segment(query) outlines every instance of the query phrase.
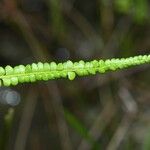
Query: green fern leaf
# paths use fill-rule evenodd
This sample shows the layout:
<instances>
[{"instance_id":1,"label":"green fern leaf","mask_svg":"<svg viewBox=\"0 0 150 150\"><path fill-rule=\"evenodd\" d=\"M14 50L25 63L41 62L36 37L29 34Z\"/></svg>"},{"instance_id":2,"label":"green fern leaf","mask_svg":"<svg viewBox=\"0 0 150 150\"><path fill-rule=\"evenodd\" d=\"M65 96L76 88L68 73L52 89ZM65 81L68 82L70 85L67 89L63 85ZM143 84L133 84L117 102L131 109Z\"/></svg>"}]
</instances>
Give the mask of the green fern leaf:
<instances>
[{"instance_id":1,"label":"green fern leaf","mask_svg":"<svg viewBox=\"0 0 150 150\"><path fill-rule=\"evenodd\" d=\"M67 78L70 80L74 80L77 75L80 76L94 75L97 73L104 73L107 71L114 71L120 69L122 69L137 65L148 63L150 63L150 55L143 55L133 57L125 58L120 58L122 59L116 58L104 60L95 60L87 62L83 62L85 61L81 60L78 62L73 62L69 60L67 62L61 63L56 64L55 62L47 63L41 63L41 62L29 64L25 66L21 65L13 67L9 66L9 65L4 68L0 66L0 86L11 86L11 85L15 86L20 83L35 82L41 80L46 81L61 78Z\"/></svg>"}]
</instances>

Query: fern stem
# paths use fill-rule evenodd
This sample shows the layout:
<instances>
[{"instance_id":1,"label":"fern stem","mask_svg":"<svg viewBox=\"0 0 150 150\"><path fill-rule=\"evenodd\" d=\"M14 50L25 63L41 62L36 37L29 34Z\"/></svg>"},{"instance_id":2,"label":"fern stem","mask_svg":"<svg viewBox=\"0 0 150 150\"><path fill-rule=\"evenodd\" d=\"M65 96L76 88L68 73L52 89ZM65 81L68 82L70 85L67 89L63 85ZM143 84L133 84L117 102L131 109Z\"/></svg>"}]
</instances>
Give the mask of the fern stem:
<instances>
[{"instance_id":1,"label":"fern stem","mask_svg":"<svg viewBox=\"0 0 150 150\"><path fill-rule=\"evenodd\" d=\"M64 78L68 78L69 80L73 80L76 76L77 75L79 76L94 75L97 73L104 73L107 71L114 71L120 69L122 69L137 65L143 64L150 63L150 55L138 55L140 56L136 56L127 58L115 58L103 60L102 59L98 60L88 61L90 62L83 62L85 61L81 60L78 62L73 62L69 60L67 62L61 63L56 64L55 62L47 63L42 63L40 62L36 64L34 63L24 66L25 65L14 66L16 67L6 66L5 68L1 67L0 68L0 86L5 86L16 85L20 83L30 82L34 82L38 80L42 80L46 81L52 79Z\"/></svg>"}]
</instances>

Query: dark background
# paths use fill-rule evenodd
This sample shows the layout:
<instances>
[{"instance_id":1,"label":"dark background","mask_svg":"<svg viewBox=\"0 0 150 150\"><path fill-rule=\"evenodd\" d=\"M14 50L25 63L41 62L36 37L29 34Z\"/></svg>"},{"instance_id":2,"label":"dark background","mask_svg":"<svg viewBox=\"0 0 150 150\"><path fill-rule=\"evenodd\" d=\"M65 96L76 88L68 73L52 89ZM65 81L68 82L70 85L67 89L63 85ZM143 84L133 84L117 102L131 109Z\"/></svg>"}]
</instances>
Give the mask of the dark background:
<instances>
[{"instance_id":1,"label":"dark background","mask_svg":"<svg viewBox=\"0 0 150 150\"><path fill-rule=\"evenodd\" d=\"M100 150L98 149L107 150L150 150L150 77L149 64L136 67L102 75L83 77L79 77L72 81L65 79L61 79L53 81L33 83L34 84L21 84L15 87L4 88L0 87L0 150L56 150ZM150 50L150 2L147 0L0 0L0 66L23 64L28 64L34 62L48 62L52 61L61 62L68 60L76 61L81 60L105 59L116 57L127 57L144 54L149 54Z\"/></svg>"}]
</instances>

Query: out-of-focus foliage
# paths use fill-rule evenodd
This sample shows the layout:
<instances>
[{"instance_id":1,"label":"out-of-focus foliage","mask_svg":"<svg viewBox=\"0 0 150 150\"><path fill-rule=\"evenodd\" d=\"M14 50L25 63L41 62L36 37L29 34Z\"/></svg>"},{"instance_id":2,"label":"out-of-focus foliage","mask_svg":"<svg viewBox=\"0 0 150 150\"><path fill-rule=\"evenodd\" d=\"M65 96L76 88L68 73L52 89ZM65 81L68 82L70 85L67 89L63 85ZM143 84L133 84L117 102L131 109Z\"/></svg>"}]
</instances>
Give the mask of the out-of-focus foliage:
<instances>
[{"instance_id":1,"label":"out-of-focus foliage","mask_svg":"<svg viewBox=\"0 0 150 150\"><path fill-rule=\"evenodd\" d=\"M145 24L143 23L147 20L149 21L148 19L150 15L149 14L149 5L148 7L149 3L148 0L115 0L115 2L116 10L121 13L127 14L132 16L136 23L143 24Z\"/></svg>"}]
</instances>

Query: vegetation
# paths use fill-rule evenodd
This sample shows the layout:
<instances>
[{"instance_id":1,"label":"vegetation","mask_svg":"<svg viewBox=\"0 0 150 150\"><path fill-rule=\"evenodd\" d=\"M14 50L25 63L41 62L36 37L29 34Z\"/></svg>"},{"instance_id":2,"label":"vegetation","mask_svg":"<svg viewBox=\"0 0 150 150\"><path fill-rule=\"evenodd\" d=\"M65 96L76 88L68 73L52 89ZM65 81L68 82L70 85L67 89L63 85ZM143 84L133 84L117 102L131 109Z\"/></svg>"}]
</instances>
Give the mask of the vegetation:
<instances>
[{"instance_id":1,"label":"vegetation","mask_svg":"<svg viewBox=\"0 0 150 150\"><path fill-rule=\"evenodd\" d=\"M0 123L0 150L36 150L40 149L47 150L52 149L57 150L104 150L134 150L150 150L150 113L149 109L150 89L149 83L150 65L150 2L147 0L43 0L1 0L0 3ZM27 82L31 84L20 84ZM45 82L35 82L37 81L47 81Z\"/></svg>"},{"instance_id":2,"label":"vegetation","mask_svg":"<svg viewBox=\"0 0 150 150\"><path fill-rule=\"evenodd\" d=\"M74 80L77 74L78 76L95 75L97 71L98 72L100 73L104 73L108 70L110 70L114 71L118 69L121 69L136 65L138 65L146 63L150 63L150 55L145 55L143 56L139 55L141 56L129 57L131 58L114 59L114 58L110 60L108 59L104 61L105 60L94 60L89 62L85 62L82 60L78 62L66 61L68 62L60 63L56 64L55 62L47 63L42 63L40 62L36 64L34 63L30 65L25 65L27 66L22 65L16 66L13 68L10 66L6 66L5 69L1 67L0 68L0 73L1 85L8 86L12 85L16 85L19 83L30 82L34 82L38 80L42 80L46 81L52 79L63 78L67 78L70 80Z\"/></svg>"}]
</instances>

